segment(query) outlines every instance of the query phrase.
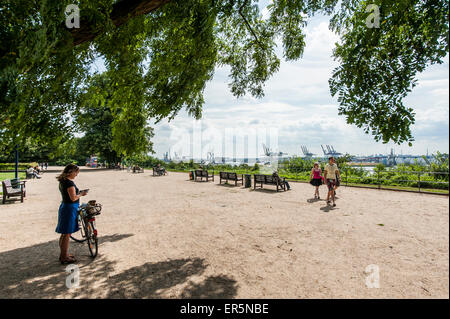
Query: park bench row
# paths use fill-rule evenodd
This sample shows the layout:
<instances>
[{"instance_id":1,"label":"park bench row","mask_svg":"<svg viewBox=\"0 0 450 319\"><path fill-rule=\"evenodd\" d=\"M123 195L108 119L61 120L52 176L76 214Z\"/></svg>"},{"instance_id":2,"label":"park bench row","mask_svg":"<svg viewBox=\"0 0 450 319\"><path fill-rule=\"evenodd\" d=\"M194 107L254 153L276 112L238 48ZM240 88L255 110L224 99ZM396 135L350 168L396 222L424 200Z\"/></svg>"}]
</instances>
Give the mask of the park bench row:
<instances>
[{"instance_id":1,"label":"park bench row","mask_svg":"<svg viewBox=\"0 0 450 319\"><path fill-rule=\"evenodd\" d=\"M153 176L162 176L167 174L167 171L163 168L153 167ZM129 167L128 169L129 173L131 171L134 173L144 173L144 168L142 168L138 166L134 167Z\"/></svg>"},{"instance_id":2,"label":"park bench row","mask_svg":"<svg viewBox=\"0 0 450 319\"><path fill-rule=\"evenodd\" d=\"M271 175L255 174L253 175L254 183L254 190L257 186L263 189L263 185L271 185L276 186L277 193L280 190L286 191L286 187L285 178L281 178L279 179ZM223 180L227 183L230 181L234 182L235 186L237 186L239 181L242 186L244 183L244 178L243 174L239 174L232 172L219 172L219 184L222 184ZM205 180L207 183L210 179L214 182L214 170L211 174L206 170L194 170L194 176L190 178L196 181L201 181Z\"/></svg>"}]
</instances>

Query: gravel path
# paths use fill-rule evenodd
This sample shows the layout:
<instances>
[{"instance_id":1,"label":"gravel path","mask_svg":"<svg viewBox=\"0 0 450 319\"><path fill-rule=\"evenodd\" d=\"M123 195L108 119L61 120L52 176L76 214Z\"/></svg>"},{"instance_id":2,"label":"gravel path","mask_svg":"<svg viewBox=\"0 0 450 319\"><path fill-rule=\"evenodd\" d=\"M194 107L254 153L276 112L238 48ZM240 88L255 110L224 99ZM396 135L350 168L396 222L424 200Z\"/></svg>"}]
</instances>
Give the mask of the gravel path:
<instances>
[{"instance_id":1,"label":"gravel path","mask_svg":"<svg viewBox=\"0 0 450 319\"><path fill-rule=\"evenodd\" d=\"M83 200L95 199L104 205L102 214L97 219L100 241L98 257L94 260L89 257L86 244L71 243L70 251L78 258L79 287L68 289L66 285L66 267L58 263L58 236L55 232L60 197L55 173L46 173L41 180L27 182L27 197L24 203L16 202L0 206L0 298L378 298L449 298L449 197L341 187L338 191L337 207L331 210L323 200L313 201L313 189L309 184L292 183L292 191L276 193L270 185L263 191L218 184L218 178L215 182L196 183L188 180L188 174L175 173L162 177L153 177L148 170L143 174L134 174L123 171L82 171L76 180L79 189L90 188L90 194ZM379 288L368 288L365 282L376 277L378 268ZM325 186L320 192L325 198Z\"/></svg>"}]
</instances>

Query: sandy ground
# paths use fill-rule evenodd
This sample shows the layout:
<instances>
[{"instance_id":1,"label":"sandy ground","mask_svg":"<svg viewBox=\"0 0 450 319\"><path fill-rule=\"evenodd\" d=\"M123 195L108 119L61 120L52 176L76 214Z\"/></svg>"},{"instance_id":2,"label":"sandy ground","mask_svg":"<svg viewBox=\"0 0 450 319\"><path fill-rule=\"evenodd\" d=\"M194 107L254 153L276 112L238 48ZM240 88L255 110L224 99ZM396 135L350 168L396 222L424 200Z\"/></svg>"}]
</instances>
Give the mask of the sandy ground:
<instances>
[{"instance_id":1,"label":"sandy ground","mask_svg":"<svg viewBox=\"0 0 450 319\"><path fill-rule=\"evenodd\" d=\"M122 171L80 172L76 182L79 187L92 189L85 200L95 199L104 205L103 213L97 219L100 241L98 257L94 260L89 257L86 244L71 243L71 251L79 260L79 287L68 289L66 285L66 267L58 263L58 236L55 232L60 195L54 173L46 173L42 179L28 182L26 201L0 205L0 298L281 298L449 298L449 197L341 187L338 191L337 207L331 210L323 200L313 201L313 187L307 184L292 183L293 191L276 193L270 185L263 191L218 184L218 178L215 182L203 183L188 181L188 174L174 173L164 177L153 177L150 172L133 174ZM377 266L379 270L379 288L367 288L367 278L376 278ZM320 191L325 196L325 186Z\"/></svg>"}]
</instances>

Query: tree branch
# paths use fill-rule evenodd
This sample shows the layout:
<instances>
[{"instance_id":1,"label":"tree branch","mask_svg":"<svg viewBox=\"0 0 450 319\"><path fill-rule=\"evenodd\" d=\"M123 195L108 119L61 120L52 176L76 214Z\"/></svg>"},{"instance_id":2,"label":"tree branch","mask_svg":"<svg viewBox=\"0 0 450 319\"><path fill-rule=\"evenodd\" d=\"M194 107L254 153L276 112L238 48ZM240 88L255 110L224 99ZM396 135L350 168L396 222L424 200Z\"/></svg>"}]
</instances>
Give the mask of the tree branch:
<instances>
[{"instance_id":1,"label":"tree branch","mask_svg":"<svg viewBox=\"0 0 450 319\"><path fill-rule=\"evenodd\" d=\"M245 17L242 12L243 7L248 4L248 0L246 0L238 10L239 14L244 21L247 27L247 28L252 34L255 39L255 40L260 47L262 48L262 44L260 42L258 37L249 23Z\"/></svg>"},{"instance_id":2,"label":"tree branch","mask_svg":"<svg viewBox=\"0 0 450 319\"><path fill-rule=\"evenodd\" d=\"M121 0L113 5L113 9L111 13L111 19L115 26L120 26L133 18L150 12L161 7L172 0ZM80 24L80 28L75 28L69 30L72 35L74 47L75 46L85 42L91 41L101 33L101 31L94 31L94 26L88 21L84 21L81 18Z\"/></svg>"}]
</instances>

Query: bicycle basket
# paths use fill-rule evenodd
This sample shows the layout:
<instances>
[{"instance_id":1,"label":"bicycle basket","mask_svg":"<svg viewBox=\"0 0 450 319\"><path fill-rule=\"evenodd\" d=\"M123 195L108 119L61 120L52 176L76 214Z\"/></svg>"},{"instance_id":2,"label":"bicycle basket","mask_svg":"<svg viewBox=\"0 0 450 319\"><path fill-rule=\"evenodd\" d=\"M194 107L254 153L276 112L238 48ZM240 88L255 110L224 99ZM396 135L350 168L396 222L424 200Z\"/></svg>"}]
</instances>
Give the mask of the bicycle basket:
<instances>
[{"instance_id":1,"label":"bicycle basket","mask_svg":"<svg viewBox=\"0 0 450 319\"><path fill-rule=\"evenodd\" d=\"M88 203L88 205L86 207L86 214L89 215L99 215L101 210L102 210L102 205L98 203Z\"/></svg>"}]
</instances>

